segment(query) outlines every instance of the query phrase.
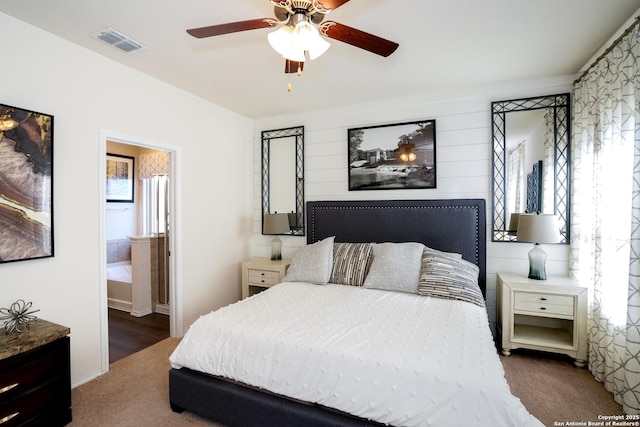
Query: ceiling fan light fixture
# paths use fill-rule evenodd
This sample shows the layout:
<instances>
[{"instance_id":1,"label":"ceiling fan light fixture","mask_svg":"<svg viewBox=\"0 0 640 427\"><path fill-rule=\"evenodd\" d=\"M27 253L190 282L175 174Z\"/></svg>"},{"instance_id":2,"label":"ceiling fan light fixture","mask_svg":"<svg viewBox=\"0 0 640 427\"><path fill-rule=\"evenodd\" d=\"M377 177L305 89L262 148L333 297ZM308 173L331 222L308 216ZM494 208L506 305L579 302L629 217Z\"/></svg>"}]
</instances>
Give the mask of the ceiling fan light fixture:
<instances>
[{"instance_id":1,"label":"ceiling fan light fixture","mask_svg":"<svg viewBox=\"0 0 640 427\"><path fill-rule=\"evenodd\" d=\"M279 54L284 55L288 48L290 48L292 39L293 28L287 25L285 25L274 31L268 34L268 41L272 48Z\"/></svg>"},{"instance_id":2,"label":"ceiling fan light fixture","mask_svg":"<svg viewBox=\"0 0 640 427\"><path fill-rule=\"evenodd\" d=\"M316 27L312 25L307 21L300 21L293 27L289 25L285 25L267 35L269 43L273 49L285 58L292 61L303 62L306 60L305 52L308 52L309 59L313 60L321 55L330 47L330 43L323 39Z\"/></svg>"},{"instance_id":3,"label":"ceiling fan light fixture","mask_svg":"<svg viewBox=\"0 0 640 427\"><path fill-rule=\"evenodd\" d=\"M268 39L269 43L274 50L285 58L292 61L301 62L305 61L304 51L299 49L296 40L296 36L294 33L294 28L287 25L280 27L279 29L268 34Z\"/></svg>"},{"instance_id":4,"label":"ceiling fan light fixture","mask_svg":"<svg viewBox=\"0 0 640 427\"><path fill-rule=\"evenodd\" d=\"M308 52L310 60L313 60L322 55L330 47L330 43L323 39L316 27L312 25L307 21L302 21L297 24L294 30L295 40L297 44L297 48L302 50Z\"/></svg>"}]
</instances>

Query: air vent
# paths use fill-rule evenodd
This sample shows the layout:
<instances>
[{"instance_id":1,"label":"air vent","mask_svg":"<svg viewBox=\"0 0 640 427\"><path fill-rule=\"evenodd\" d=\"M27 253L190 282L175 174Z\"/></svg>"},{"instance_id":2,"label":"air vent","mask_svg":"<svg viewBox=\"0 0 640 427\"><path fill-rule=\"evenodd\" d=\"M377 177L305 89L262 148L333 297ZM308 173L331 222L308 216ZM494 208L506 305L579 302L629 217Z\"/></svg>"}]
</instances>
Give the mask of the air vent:
<instances>
[{"instance_id":1,"label":"air vent","mask_svg":"<svg viewBox=\"0 0 640 427\"><path fill-rule=\"evenodd\" d=\"M140 43L109 27L103 30L93 34L93 38L94 37L107 43L127 53L146 48L145 46Z\"/></svg>"}]
</instances>

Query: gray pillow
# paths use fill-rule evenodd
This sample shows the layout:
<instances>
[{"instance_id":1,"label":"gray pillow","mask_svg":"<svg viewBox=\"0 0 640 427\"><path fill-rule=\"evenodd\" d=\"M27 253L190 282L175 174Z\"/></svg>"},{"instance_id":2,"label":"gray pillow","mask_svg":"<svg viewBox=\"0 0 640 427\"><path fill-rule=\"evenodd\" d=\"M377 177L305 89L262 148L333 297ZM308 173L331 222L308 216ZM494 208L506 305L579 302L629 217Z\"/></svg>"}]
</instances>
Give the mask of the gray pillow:
<instances>
[{"instance_id":1,"label":"gray pillow","mask_svg":"<svg viewBox=\"0 0 640 427\"><path fill-rule=\"evenodd\" d=\"M317 242L298 249L292 258L291 263L285 276L283 281L288 282L296 281L297 282L308 282L316 284L327 284L331 276L333 264L333 251L334 235Z\"/></svg>"},{"instance_id":2,"label":"gray pillow","mask_svg":"<svg viewBox=\"0 0 640 427\"><path fill-rule=\"evenodd\" d=\"M421 264L424 247L422 244L413 242L406 242L404 243L382 243L374 245L373 250L373 258L369 272L364 282L364 288L377 289L413 293L417 293L417 288L421 270Z\"/></svg>"},{"instance_id":3,"label":"gray pillow","mask_svg":"<svg viewBox=\"0 0 640 427\"><path fill-rule=\"evenodd\" d=\"M460 300L481 306L485 305L484 299L478 284L479 269L477 265L471 263L463 259L456 259L442 252L431 250L425 250L422 261L422 270L418 288L418 294L440 298Z\"/></svg>"}]
</instances>

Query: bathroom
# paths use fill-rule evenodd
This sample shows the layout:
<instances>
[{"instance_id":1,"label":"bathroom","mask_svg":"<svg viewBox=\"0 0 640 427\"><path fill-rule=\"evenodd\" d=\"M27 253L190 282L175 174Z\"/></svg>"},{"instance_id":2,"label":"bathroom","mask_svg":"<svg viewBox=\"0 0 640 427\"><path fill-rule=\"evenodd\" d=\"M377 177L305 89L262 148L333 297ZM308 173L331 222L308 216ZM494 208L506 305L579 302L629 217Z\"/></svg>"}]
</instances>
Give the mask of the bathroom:
<instances>
[{"instance_id":1,"label":"bathroom","mask_svg":"<svg viewBox=\"0 0 640 427\"><path fill-rule=\"evenodd\" d=\"M134 330L136 318L161 315L170 316L169 296L170 292L168 239L169 171L170 153L139 146L107 141L107 171L105 229L107 265L107 295L110 324L112 316L127 319L127 325Z\"/></svg>"}]
</instances>

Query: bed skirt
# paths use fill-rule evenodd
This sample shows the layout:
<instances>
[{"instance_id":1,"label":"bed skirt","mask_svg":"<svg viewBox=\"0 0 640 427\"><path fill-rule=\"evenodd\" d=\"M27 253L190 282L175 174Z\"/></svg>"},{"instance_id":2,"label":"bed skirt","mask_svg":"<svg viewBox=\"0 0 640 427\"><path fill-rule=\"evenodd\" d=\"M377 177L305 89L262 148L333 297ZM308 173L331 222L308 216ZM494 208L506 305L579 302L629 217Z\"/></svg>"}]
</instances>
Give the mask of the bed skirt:
<instances>
[{"instance_id":1,"label":"bed skirt","mask_svg":"<svg viewBox=\"0 0 640 427\"><path fill-rule=\"evenodd\" d=\"M193 371L187 368L169 370L170 396L171 409L175 412L189 411L228 426L261 426L298 427L302 425L306 427L361 427L370 426L380 427L382 424L351 416L316 405L306 404L272 394L266 393L247 387Z\"/></svg>"}]
</instances>

